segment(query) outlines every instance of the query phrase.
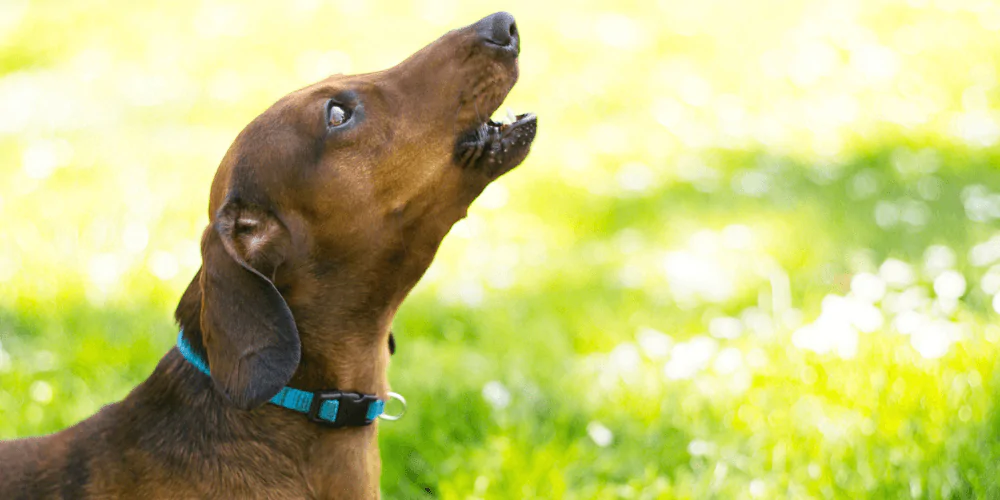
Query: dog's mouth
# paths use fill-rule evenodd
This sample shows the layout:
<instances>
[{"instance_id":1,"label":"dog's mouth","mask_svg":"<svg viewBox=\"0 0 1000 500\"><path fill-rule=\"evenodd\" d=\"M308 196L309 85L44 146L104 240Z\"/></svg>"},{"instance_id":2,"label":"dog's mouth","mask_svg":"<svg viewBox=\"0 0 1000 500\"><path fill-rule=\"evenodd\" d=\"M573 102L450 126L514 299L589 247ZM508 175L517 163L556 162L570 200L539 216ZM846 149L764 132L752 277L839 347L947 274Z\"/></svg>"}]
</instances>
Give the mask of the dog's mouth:
<instances>
[{"instance_id":1,"label":"dog's mouth","mask_svg":"<svg viewBox=\"0 0 1000 500\"><path fill-rule=\"evenodd\" d=\"M455 150L455 161L460 167L482 171L491 179L498 177L516 167L526 158L536 134L537 126L537 117L532 113L516 115L508 111L506 117L499 122L489 119L483 123L468 130L459 136Z\"/></svg>"}]
</instances>

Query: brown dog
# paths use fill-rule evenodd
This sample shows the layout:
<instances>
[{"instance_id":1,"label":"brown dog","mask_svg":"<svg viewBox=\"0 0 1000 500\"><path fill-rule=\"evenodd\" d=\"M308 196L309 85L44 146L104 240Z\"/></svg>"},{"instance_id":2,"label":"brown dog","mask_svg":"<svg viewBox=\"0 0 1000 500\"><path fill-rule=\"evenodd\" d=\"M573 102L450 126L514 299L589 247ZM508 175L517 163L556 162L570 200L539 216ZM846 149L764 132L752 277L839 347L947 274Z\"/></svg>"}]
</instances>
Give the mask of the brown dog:
<instances>
[{"instance_id":1,"label":"brown dog","mask_svg":"<svg viewBox=\"0 0 1000 500\"><path fill-rule=\"evenodd\" d=\"M390 324L399 305L429 265L444 236L488 183L522 162L536 133L536 118L526 114L510 125L488 121L518 78L519 36L512 15L499 13L449 33L389 70L357 76L334 76L282 98L241 132L223 159L213 182L209 206L210 222L202 237L203 266L182 297L176 314L191 361L172 348L149 377L126 398L73 427L51 436L0 443L0 498L269 498L379 498L380 462L373 419L346 396L312 396L311 417L267 402L286 386L305 391L351 391L384 401L389 389L386 376ZM316 421L317 404L339 399L341 428ZM210 377L197 368L198 359L207 362Z\"/></svg>"}]
</instances>

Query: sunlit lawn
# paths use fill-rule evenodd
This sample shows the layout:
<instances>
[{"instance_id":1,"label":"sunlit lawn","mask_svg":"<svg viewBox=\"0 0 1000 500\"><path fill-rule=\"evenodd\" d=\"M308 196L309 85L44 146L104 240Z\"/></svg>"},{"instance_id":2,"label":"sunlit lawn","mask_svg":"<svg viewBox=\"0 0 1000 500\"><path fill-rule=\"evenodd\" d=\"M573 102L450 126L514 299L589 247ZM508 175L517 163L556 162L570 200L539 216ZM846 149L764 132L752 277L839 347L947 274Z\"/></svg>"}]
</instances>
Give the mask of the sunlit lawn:
<instances>
[{"instance_id":1,"label":"sunlit lawn","mask_svg":"<svg viewBox=\"0 0 1000 500\"><path fill-rule=\"evenodd\" d=\"M1000 416L995 405L1000 347L1000 197L998 94L1000 6L986 1L738 2L511 3L525 40L520 83L508 100L516 111L537 111L542 128L529 161L489 189L447 239L437 260L396 319L397 352L389 372L393 387L411 402L406 418L380 427L386 498L1000 498ZM0 439L55 431L88 416L141 381L176 338L171 309L199 264L197 239L205 222L208 185L220 158L242 125L283 94L331 72L360 72L391 65L437 35L499 8L487 3L299 2L247 4L207 2L1 4L0 28Z\"/></svg>"}]
</instances>

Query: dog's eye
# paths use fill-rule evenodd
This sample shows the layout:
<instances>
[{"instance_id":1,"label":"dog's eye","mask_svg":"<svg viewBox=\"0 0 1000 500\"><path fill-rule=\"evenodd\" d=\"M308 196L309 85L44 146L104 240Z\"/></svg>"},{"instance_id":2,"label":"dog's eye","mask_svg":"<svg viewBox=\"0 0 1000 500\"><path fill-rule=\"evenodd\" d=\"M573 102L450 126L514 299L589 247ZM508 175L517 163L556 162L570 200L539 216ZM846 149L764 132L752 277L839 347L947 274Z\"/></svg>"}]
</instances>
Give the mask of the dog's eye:
<instances>
[{"instance_id":1,"label":"dog's eye","mask_svg":"<svg viewBox=\"0 0 1000 500\"><path fill-rule=\"evenodd\" d=\"M351 111L337 104L331 104L328 113L328 126L332 127L336 127L345 123L350 119Z\"/></svg>"}]
</instances>

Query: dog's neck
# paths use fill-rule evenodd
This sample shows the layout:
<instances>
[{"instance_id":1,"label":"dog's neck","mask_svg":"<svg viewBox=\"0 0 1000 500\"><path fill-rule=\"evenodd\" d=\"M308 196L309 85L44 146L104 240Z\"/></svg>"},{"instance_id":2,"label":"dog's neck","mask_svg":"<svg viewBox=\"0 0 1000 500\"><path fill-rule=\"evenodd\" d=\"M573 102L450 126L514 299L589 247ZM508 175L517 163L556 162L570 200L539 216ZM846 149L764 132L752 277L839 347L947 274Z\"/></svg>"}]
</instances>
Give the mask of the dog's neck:
<instances>
[{"instance_id":1,"label":"dog's neck","mask_svg":"<svg viewBox=\"0 0 1000 500\"><path fill-rule=\"evenodd\" d=\"M376 394L385 399L389 390L386 374L389 360L388 339L390 327L388 322L375 321L364 324L350 324L346 327L336 324L336 317L325 324L311 324L305 321L298 322L303 347L299 368L288 385L308 391L333 389L370 394Z\"/></svg>"},{"instance_id":2,"label":"dog's neck","mask_svg":"<svg viewBox=\"0 0 1000 500\"><path fill-rule=\"evenodd\" d=\"M381 469L377 443L377 425L333 429L307 420L287 409L265 404L260 410L245 414L234 408L219 408L231 417L212 420L283 436L298 436L290 441L278 444L285 456L294 457L299 472L305 475L309 489L315 497L378 498L378 485ZM329 390L333 389L371 394L387 399L388 336L391 314L370 322L346 322L347 327L334 328L336 317L331 315L330 322L317 322L307 317L296 321L303 347L299 369L287 385L306 391ZM195 349L203 351L202 332L200 325L201 293L196 279L183 295L176 312L176 318L186 337ZM224 396L219 393L208 397L193 397L198 401L213 401L220 405L226 405ZM216 391L209 382L198 389ZM188 377L198 369L188 366L186 372ZM322 351L304 347L323 345ZM245 416L236 420L236 411Z\"/></svg>"},{"instance_id":3,"label":"dog's neck","mask_svg":"<svg viewBox=\"0 0 1000 500\"><path fill-rule=\"evenodd\" d=\"M356 317L338 318L336 314L326 315L322 318L301 317L296 319L302 347L301 360L298 369L288 385L305 391L334 390L376 394L385 400L389 389L386 378L386 371L389 357L388 338L395 307L391 310L360 320ZM177 322L196 351L204 352L200 320L201 310L201 292L196 278L181 297L176 313Z\"/></svg>"}]
</instances>

